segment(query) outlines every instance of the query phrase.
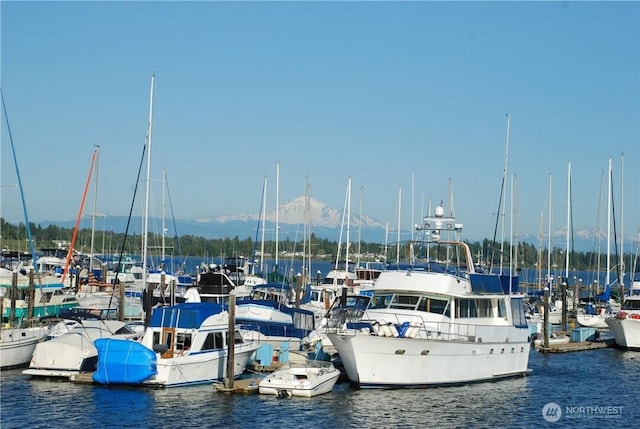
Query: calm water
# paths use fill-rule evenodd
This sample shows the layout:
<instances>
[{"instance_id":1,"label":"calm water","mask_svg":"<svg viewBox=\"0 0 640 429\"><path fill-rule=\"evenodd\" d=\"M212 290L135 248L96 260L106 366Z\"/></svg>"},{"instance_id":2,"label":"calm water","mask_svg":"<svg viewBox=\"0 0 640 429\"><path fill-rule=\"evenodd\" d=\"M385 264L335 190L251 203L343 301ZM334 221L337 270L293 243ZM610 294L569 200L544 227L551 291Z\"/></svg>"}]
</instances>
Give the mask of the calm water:
<instances>
[{"instance_id":1,"label":"calm water","mask_svg":"<svg viewBox=\"0 0 640 429\"><path fill-rule=\"evenodd\" d=\"M638 381L640 377L640 353L605 349L591 351L546 355L532 350L529 367L534 371L527 377L463 386L413 390L356 390L345 384L337 384L333 392L310 399L298 398L281 399L257 395L228 395L216 393L211 386L184 387L158 390L85 385L68 382L32 379L22 375L20 370L3 371L0 375L0 425L3 429L18 428L79 428L83 427L128 428L150 427L159 428L212 428L219 427L242 428L298 428L303 427L326 428L354 428L495 427L499 428L562 427L598 428L607 427L637 427L640 417ZM552 402L559 404L562 414L556 422L547 422L542 415L543 406Z\"/></svg>"}]
</instances>

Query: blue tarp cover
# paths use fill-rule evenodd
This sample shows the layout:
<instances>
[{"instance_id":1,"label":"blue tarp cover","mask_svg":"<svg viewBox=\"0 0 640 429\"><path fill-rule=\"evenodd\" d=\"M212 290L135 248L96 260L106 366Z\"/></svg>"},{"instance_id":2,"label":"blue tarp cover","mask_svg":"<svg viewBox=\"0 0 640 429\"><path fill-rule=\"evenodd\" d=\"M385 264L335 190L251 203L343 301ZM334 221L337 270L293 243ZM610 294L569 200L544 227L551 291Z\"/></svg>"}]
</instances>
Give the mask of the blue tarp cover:
<instances>
[{"instance_id":1,"label":"blue tarp cover","mask_svg":"<svg viewBox=\"0 0 640 429\"><path fill-rule=\"evenodd\" d=\"M156 364L157 360L156 353L136 341L130 340L103 338L93 341L98 351L98 361L96 370L93 375L93 380L98 383L103 384L140 384L157 373Z\"/></svg>"}]
</instances>

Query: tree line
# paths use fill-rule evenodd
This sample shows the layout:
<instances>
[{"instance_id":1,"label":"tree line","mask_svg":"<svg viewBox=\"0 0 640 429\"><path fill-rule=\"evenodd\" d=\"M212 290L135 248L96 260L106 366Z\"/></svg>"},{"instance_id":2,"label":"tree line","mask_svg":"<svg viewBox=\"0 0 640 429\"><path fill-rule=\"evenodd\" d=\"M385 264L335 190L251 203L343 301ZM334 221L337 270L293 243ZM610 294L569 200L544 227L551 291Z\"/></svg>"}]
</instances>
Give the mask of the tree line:
<instances>
[{"instance_id":1,"label":"tree line","mask_svg":"<svg viewBox=\"0 0 640 429\"><path fill-rule=\"evenodd\" d=\"M210 258L243 256L250 257L264 248L265 257L275 257L275 242L256 243L251 237L209 238L193 235L184 235L177 237L164 237L150 232L147 236L149 253L159 255L164 248L164 254L185 257L190 256ZM476 263L481 263L485 265L498 266L502 260L504 266L508 266L512 257L516 260L520 269L541 267L546 268L549 260L554 268L564 268L566 261L565 249L553 246L549 257L547 248L537 248L532 244L525 242L519 242L512 247L509 242L498 243L488 239L482 241L467 242ZM125 238L125 234L106 231L97 231L92 234L91 228L82 228L77 231L74 248L81 253L91 253L91 242L93 242L93 254L117 254L121 252L134 255L140 254L142 247L142 235L133 234ZM336 258L338 242L318 237L313 234L306 245L312 249L303 248L303 244L289 239L279 240L278 247L279 255L302 256L303 252L314 258L332 260ZM68 246L72 239L73 229L51 225L44 227L30 222L30 229L36 249L52 248L64 243ZM396 244L362 242L351 243L349 250L350 259L354 259L360 248L359 256L361 260L383 260L396 261L397 248ZM0 243L3 250L29 251L25 223L11 224L0 218ZM570 270L596 270L600 261L605 261L605 256L594 252L580 252L572 251L569 256ZM401 246L400 260L406 260L406 246Z\"/></svg>"}]
</instances>

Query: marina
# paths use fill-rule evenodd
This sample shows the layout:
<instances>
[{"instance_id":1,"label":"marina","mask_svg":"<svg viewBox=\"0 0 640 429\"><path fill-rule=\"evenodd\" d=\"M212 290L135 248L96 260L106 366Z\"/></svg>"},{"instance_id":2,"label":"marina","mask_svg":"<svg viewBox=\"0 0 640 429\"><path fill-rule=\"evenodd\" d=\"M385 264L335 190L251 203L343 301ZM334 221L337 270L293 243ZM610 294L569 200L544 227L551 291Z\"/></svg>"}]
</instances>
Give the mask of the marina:
<instances>
[{"instance_id":1,"label":"marina","mask_svg":"<svg viewBox=\"0 0 640 429\"><path fill-rule=\"evenodd\" d=\"M633 428L640 422L640 267L638 118L640 2L522 2L236 2L13 2L2 2L3 54L0 214L0 429L170 428L417 428ZM352 186L359 186L359 209L352 205Z\"/></svg>"}]
</instances>

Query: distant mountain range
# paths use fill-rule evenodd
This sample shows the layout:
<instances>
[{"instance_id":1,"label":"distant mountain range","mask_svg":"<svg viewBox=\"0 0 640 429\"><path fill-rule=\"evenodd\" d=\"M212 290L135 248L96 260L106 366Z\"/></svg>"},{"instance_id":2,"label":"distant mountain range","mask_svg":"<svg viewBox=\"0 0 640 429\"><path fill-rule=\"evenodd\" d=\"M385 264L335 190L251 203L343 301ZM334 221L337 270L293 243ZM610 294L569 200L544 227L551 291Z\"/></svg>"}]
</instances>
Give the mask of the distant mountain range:
<instances>
[{"instance_id":1,"label":"distant mountain range","mask_svg":"<svg viewBox=\"0 0 640 429\"><path fill-rule=\"evenodd\" d=\"M333 241L339 241L342 229L342 241L346 240L347 224L343 219L343 212L332 208L317 200L309 197L309 210L305 211L305 197L302 196L281 204L278 213L274 210L265 213L265 240L275 240L274 232L277 221L280 231L279 239L301 241L307 219L312 232L318 237ZM243 213L235 215L228 215L190 219L165 220L165 225L169 231L168 236L174 236L174 223L177 236L188 235L200 236L210 239L238 237L240 239L250 238L260 240L262 235L261 213ZM350 242L357 242L359 234L363 241L371 243L384 243L387 235L384 223L367 216L363 217L361 229L359 225L359 216L352 213L349 220ZM576 251L597 251L597 236L601 237L601 253L606 252L606 231L596 235L595 229L582 228L573 231L573 241ZM124 216L107 216L101 223L107 231L124 232L128 218ZM558 229L551 237L552 247L564 248L566 240L566 229ZM541 244L537 234L521 234L518 240L538 246L546 247L547 241L546 234ZM71 228L75 227L75 221L40 221L41 226L55 225L60 227ZM130 233L139 235L142 223L140 217L134 217L130 224ZM159 230L163 220L153 217L149 222L149 231ZM631 252L635 244L635 239L625 239L625 252ZM482 241L485 237L466 237L471 241ZM398 232L392 232L388 241L394 241ZM410 236L410 231L401 231L401 237Z\"/></svg>"}]
</instances>

